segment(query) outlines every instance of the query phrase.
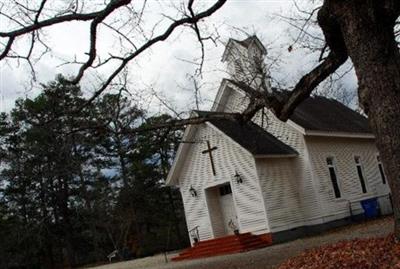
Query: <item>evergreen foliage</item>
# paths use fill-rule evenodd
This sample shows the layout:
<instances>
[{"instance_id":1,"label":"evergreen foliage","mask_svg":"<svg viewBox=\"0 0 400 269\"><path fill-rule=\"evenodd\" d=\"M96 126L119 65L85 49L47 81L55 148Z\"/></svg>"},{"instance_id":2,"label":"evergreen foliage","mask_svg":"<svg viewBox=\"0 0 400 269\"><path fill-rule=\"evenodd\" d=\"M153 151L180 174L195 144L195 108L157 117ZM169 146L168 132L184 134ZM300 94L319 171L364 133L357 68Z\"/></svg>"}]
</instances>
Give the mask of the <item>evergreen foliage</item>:
<instances>
[{"instance_id":1,"label":"evergreen foliage","mask_svg":"<svg viewBox=\"0 0 400 269\"><path fill-rule=\"evenodd\" d=\"M72 84L62 76L58 76L55 81L43 86L43 91L35 99L19 99L10 114L0 114L0 268L50 268L71 267L106 261L108 253L118 249L118 259L127 259L187 246L188 240L184 237L185 225L181 200L178 191L165 186L164 182L178 143L181 133L162 130L140 133L132 132L136 128L154 122L172 119L167 115L146 119L145 112L135 107L123 93L107 94L88 105L79 87Z\"/></svg>"}]
</instances>

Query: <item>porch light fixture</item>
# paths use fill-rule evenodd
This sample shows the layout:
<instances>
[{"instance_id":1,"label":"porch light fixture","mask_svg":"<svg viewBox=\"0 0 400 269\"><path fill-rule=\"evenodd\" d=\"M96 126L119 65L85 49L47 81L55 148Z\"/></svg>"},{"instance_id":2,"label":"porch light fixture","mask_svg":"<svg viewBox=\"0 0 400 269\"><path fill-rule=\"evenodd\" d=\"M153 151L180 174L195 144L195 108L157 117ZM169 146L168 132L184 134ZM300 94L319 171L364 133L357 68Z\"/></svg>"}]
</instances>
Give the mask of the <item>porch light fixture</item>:
<instances>
[{"instance_id":1,"label":"porch light fixture","mask_svg":"<svg viewBox=\"0 0 400 269\"><path fill-rule=\"evenodd\" d=\"M235 170L235 174L234 177L237 183L239 184L243 183L243 180L240 174L236 171Z\"/></svg>"},{"instance_id":2,"label":"porch light fixture","mask_svg":"<svg viewBox=\"0 0 400 269\"><path fill-rule=\"evenodd\" d=\"M193 187L192 185L189 190L190 193L192 197L197 197L197 192Z\"/></svg>"}]
</instances>

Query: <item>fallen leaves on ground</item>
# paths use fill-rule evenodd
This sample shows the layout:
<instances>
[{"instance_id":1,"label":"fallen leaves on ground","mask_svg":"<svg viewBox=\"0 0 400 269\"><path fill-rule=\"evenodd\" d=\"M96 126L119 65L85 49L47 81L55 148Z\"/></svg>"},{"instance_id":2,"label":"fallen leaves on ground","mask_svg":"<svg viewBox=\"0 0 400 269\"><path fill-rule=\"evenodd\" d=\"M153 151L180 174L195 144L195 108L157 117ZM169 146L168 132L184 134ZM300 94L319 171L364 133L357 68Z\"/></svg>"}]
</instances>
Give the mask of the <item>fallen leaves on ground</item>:
<instances>
[{"instance_id":1,"label":"fallen leaves on ground","mask_svg":"<svg viewBox=\"0 0 400 269\"><path fill-rule=\"evenodd\" d=\"M355 269L377 269L396 268L400 269L400 243L396 243L394 235L391 235L383 238L359 239L343 241L330 245L308 250L297 256L289 259L278 267L278 269L318 269L322 268L331 269Z\"/></svg>"}]
</instances>

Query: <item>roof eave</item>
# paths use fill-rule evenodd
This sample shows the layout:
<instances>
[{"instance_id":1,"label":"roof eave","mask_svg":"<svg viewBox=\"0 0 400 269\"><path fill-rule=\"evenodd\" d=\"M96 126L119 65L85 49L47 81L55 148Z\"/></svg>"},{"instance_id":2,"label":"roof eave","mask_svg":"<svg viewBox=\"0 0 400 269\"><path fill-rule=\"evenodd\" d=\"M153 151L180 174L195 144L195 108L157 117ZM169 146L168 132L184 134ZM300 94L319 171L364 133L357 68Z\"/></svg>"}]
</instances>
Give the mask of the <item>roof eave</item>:
<instances>
[{"instance_id":1,"label":"roof eave","mask_svg":"<svg viewBox=\"0 0 400 269\"><path fill-rule=\"evenodd\" d=\"M265 158L293 158L298 156L298 154L296 153L292 153L290 154L264 154L262 155L258 154L254 155L253 154L254 158L258 159Z\"/></svg>"},{"instance_id":2,"label":"roof eave","mask_svg":"<svg viewBox=\"0 0 400 269\"><path fill-rule=\"evenodd\" d=\"M214 103L211 109L211 111L219 111L219 108L225 104L223 104L221 102L221 100L225 93L226 88L227 84L228 86L229 80L225 78L223 78L218 90Z\"/></svg>"},{"instance_id":3,"label":"roof eave","mask_svg":"<svg viewBox=\"0 0 400 269\"><path fill-rule=\"evenodd\" d=\"M346 132L332 132L328 131L312 130L305 130L305 136L311 136L330 137L334 137L353 138L374 139L375 139L375 136L371 133L366 133Z\"/></svg>"},{"instance_id":4,"label":"roof eave","mask_svg":"<svg viewBox=\"0 0 400 269\"><path fill-rule=\"evenodd\" d=\"M290 158L298 156L298 154L295 150L291 150L293 151L292 153L276 154L256 154L242 145L236 141L222 130L216 126L211 122L206 122L206 124L223 135L238 146L247 152L252 156L255 158Z\"/></svg>"},{"instance_id":5,"label":"roof eave","mask_svg":"<svg viewBox=\"0 0 400 269\"><path fill-rule=\"evenodd\" d=\"M179 185L178 175L180 171L180 167L178 165L179 162L181 162L182 154L185 148L190 146L190 144L182 143L181 143L178 148L177 152L170 170L167 176L166 181L166 185L169 186L175 186ZM196 126L190 125L188 125L185 130L182 140L186 140L187 138L191 133L195 127ZM192 112L192 116L194 113L196 112Z\"/></svg>"},{"instance_id":6,"label":"roof eave","mask_svg":"<svg viewBox=\"0 0 400 269\"><path fill-rule=\"evenodd\" d=\"M268 54L267 53L267 50L260 40L259 41L258 37L254 36L252 40L252 42L253 42L259 47L263 54L264 55Z\"/></svg>"},{"instance_id":7,"label":"roof eave","mask_svg":"<svg viewBox=\"0 0 400 269\"><path fill-rule=\"evenodd\" d=\"M235 43L235 40L230 38L228 41L227 46L226 44L225 49L222 56L221 61L221 62L225 62L228 56L230 50L233 44L234 41Z\"/></svg>"}]
</instances>

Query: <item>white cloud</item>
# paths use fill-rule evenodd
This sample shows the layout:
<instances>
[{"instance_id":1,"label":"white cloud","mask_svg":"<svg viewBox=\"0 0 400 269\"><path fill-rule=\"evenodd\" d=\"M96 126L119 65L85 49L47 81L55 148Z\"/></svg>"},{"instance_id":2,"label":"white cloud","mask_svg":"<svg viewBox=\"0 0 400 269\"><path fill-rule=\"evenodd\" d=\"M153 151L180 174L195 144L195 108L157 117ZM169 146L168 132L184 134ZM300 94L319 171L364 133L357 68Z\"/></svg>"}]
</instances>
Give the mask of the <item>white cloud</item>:
<instances>
[{"instance_id":1,"label":"white cloud","mask_svg":"<svg viewBox=\"0 0 400 269\"><path fill-rule=\"evenodd\" d=\"M263 0L231 0L211 17L206 19L206 25L211 28L217 27L222 41L226 41L231 37L239 39L246 37L239 29L243 29L250 33L255 32L263 42L271 45L270 54L281 58L283 63L273 75L278 79L292 85L315 64L316 55L307 55L304 50L296 49L291 54L287 50L288 45L291 41L287 24L277 18L274 14L290 14L293 10L293 1ZM177 85L190 86L186 74L194 73L194 66L179 59L192 60L200 56L200 49L194 33L186 29L182 32L178 31L167 41L158 44L129 66L131 86L134 89L142 89L147 85L152 85L168 100L174 102L176 107L181 110L188 110L187 102L192 97L192 93L180 89ZM88 50L88 23L69 23L61 26L51 27L47 32L46 38L49 40L55 55L54 57L46 57L36 66L39 82L45 82L54 78L55 74L62 72L70 74L77 74L76 66L66 66L55 68L60 62L59 58L72 60L76 57L79 61L86 58L84 53ZM23 97L26 93L30 96L37 94L37 90L27 93L24 89L29 78L29 69L24 65L17 66L14 61L8 65L3 62L0 66L0 93L3 99L0 111L8 111L16 98ZM206 61L204 67L204 74L202 82L205 83L202 94L205 99L212 100L223 76L224 66L220 61L224 47L222 42L215 46L209 42L206 47ZM160 12L166 12L172 15L175 11L167 8L171 5L156 1L149 1L149 6L146 10L145 29L149 29L151 24L158 20ZM117 53L119 40L106 29L101 28L99 42L99 49L106 58L105 52L110 50ZM355 78L353 74L347 77L346 85L354 85ZM93 89L92 80L86 80L82 85L86 88ZM102 69L103 77L112 70L112 66ZM210 0L201 3L210 4ZM160 30L166 24L160 24ZM210 106L209 102L203 106Z\"/></svg>"}]
</instances>

